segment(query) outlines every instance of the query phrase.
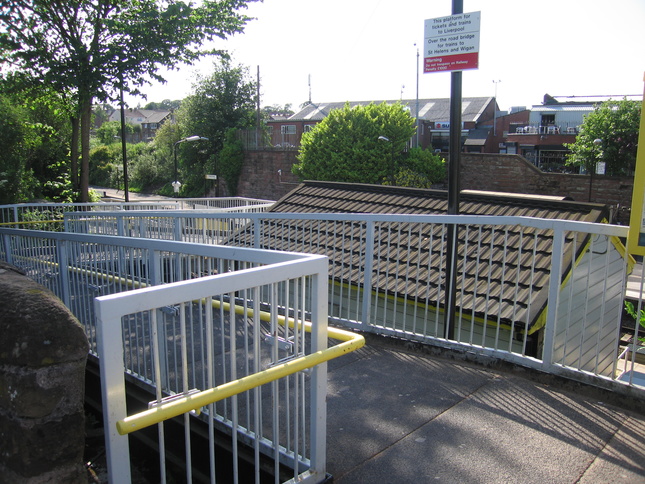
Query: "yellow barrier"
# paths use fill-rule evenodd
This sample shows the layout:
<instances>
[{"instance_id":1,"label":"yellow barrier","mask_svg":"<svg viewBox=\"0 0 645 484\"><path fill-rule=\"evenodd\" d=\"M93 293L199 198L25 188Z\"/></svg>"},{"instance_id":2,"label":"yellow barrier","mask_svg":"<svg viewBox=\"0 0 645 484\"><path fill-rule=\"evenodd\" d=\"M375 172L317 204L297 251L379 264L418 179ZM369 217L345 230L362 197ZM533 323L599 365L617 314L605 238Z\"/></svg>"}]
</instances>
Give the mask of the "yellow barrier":
<instances>
[{"instance_id":1,"label":"yellow barrier","mask_svg":"<svg viewBox=\"0 0 645 484\"><path fill-rule=\"evenodd\" d=\"M336 328L328 328L328 337L345 342L321 351L297 358L255 374L251 375L226 383L214 388L177 399L131 416L117 422L117 431L123 435L139 430L232 396L309 368L356 350L364 346L365 340L363 336L347 331ZM294 321L289 318L291 326Z\"/></svg>"}]
</instances>

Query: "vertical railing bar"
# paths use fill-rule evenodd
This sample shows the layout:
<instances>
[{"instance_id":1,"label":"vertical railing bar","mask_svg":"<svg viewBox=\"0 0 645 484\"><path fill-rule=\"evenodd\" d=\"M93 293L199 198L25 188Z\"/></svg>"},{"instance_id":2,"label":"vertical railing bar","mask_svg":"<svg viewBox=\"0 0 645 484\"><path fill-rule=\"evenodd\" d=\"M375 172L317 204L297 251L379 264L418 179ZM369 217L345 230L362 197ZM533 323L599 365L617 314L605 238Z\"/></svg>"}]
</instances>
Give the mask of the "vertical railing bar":
<instances>
[{"instance_id":1,"label":"vertical railing bar","mask_svg":"<svg viewBox=\"0 0 645 484\"><path fill-rule=\"evenodd\" d=\"M260 387L254 387L253 392L254 397L253 402L254 406L253 411L253 416L254 420L253 427L254 436L253 445L255 468L255 484L260 484L260 440L262 435L261 426L261 391ZM253 336L254 340L253 345L253 349L254 353L253 358L253 370L255 374L260 371L260 342L262 330L261 331L260 309L260 287L253 287Z\"/></svg>"},{"instance_id":2,"label":"vertical railing bar","mask_svg":"<svg viewBox=\"0 0 645 484\"><path fill-rule=\"evenodd\" d=\"M230 354L230 377L229 381L233 381L237 379L237 366L236 361L237 343L236 338L237 334L236 327L235 302L235 293L229 293L229 324L230 344L229 348ZM239 467L238 444L238 399L236 394L231 397L232 427L232 442L233 464L233 472L234 482L239 482Z\"/></svg>"},{"instance_id":3,"label":"vertical railing bar","mask_svg":"<svg viewBox=\"0 0 645 484\"><path fill-rule=\"evenodd\" d=\"M491 287L494 264L493 255L494 251L494 247L495 227L491 225L490 230L490 242L488 258L488 268L487 287ZM488 323L490 303L490 291L487 290L485 300L486 300L485 305L484 318L482 330L482 345L486 348L486 340L488 327Z\"/></svg>"},{"instance_id":4,"label":"vertical railing bar","mask_svg":"<svg viewBox=\"0 0 645 484\"><path fill-rule=\"evenodd\" d=\"M503 249L502 266L500 285L500 291L498 304L499 306L495 331L494 345L494 349L498 351L500 344L500 338L502 319L502 312L501 308L503 307L504 296L506 280L507 260L508 250L508 244L509 230L506 226L503 231L504 235L502 245Z\"/></svg>"},{"instance_id":5,"label":"vertical railing bar","mask_svg":"<svg viewBox=\"0 0 645 484\"><path fill-rule=\"evenodd\" d=\"M470 229L470 225L466 225L465 229L463 249L462 268L462 276L460 292L460 301L456 304L459 309L459 317L456 326L455 337L456 341L462 342L461 334L462 330L463 312L464 298L466 282L466 266L468 259L468 252ZM458 224L455 228L455 236L458 241L459 239L459 228ZM455 257L459 258L458 246L457 242L455 249ZM458 278L458 271L454 276ZM455 270L457 270L457 264L455 264ZM468 343L472 345L472 339Z\"/></svg>"},{"instance_id":6,"label":"vertical railing bar","mask_svg":"<svg viewBox=\"0 0 645 484\"><path fill-rule=\"evenodd\" d=\"M570 366L574 368L580 369L581 354L580 351L577 359L578 365L566 365L566 357L568 349L569 331L570 329L572 308L575 282L577 276L576 263L575 257L577 252L577 241L575 235L572 237L571 250L571 275L569 279L567 314L565 320L565 324L563 338L563 349L562 358L559 363L566 366ZM579 344L584 340L584 323L587 314L589 301L588 294L585 297L585 301L581 325L582 327ZM554 334L556 337L558 333L558 329L557 325L554 329ZM559 316L556 320L559 327L560 320ZM587 278L589 277L589 273L587 273ZM589 270L589 265L586 266ZM565 242L566 240L566 233L565 235Z\"/></svg>"},{"instance_id":7,"label":"vertical railing bar","mask_svg":"<svg viewBox=\"0 0 645 484\"><path fill-rule=\"evenodd\" d=\"M279 451L280 440L279 435L279 413L278 411L280 403L278 382L275 380L271 382L272 402L272 438L274 466L274 482L278 484L279 480L279 462L280 458ZM270 330L273 338L271 350L271 363L274 364L279 360L278 347L278 291L276 283L270 283L270 315L271 323Z\"/></svg>"},{"instance_id":8,"label":"vertical railing bar","mask_svg":"<svg viewBox=\"0 0 645 484\"><path fill-rule=\"evenodd\" d=\"M553 229L553 242L549 286L549 290L547 310L547 318L544 333L543 358L543 366L547 372L554 364L553 359L555 328L555 322L556 322L562 271L564 238L565 235L562 227L556 226Z\"/></svg>"},{"instance_id":9,"label":"vertical railing bar","mask_svg":"<svg viewBox=\"0 0 645 484\"><path fill-rule=\"evenodd\" d=\"M578 370L582 369L583 351L585 341L587 337L586 333L588 329L587 326L587 317L590 311L589 291L587 291L585 297L584 316L582 320L582 324L578 346L579 348L576 369ZM589 255L587 263L587 271L586 280L590 281L591 279L594 246L594 242L593 237L590 233L588 248ZM575 257L578 251L573 249L572 254L571 272L572 270L571 283L572 289L571 294L573 294L573 276L576 266L576 262ZM576 245L576 237L574 233L572 239L575 247ZM572 319L569 314L568 320Z\"/></svg>"},{"instance_id":10,"label":"vertical railing bar","mask_svg":"<svg viewBox=\"0 0 645 484\"><path fill-rule=\"evenodd\" d=\"M476 320L475 321L476 313L475 309L477 306L477 301L479 280L479 276L482 253L481 254L482 248L481 242L482 238L482 225L479 225L477 232L477 245L476 252L475 273L475 277L473 287L473 309L471 313L470 324L470 332L469 339L472 345L475 336L474 332L475 328ZM485 348L485 343L483 340L480 345ZM486 323L484 320L483 324L485 327Z\"/></svg>"},{"instance_id":11,"label":"vertical railing bar","mask_svg":"<svg viewBox=\"0 0 645 484\"><path fill-rule=\"evenodd\" d=\"M519 235L518 249L516 259L516 265L515 288L514 292L510 334L509 339L508 351L513 354L513 344L517 321L517 312L519 293L519 288L521 276L521 267L524 233L521 227L519 227L520 232Z\"/></svg>"},{"instance_id":12,"label":"vertical railing bar","mask_svg":"<svg viewBox=\"0 0 645 484\"><path fill-rule=\"evenodd\" d=\"M622 255L621 287L621 292L619 293L623 295L617 308L616 320L617 322L614 337L615 344L614 345L613 354L619 355L620 342L621 322L624 305L624 299L626 295L627 282L630 254L625 250ZM612 366L612 379L616 379L618 367L619 362L618 358L614 358ZM635 321L635 340L637 340L639 321ZM642 288L643 280L641 276L641 281L640 294L642 294ZM630 386L631 384L631 373L630 375ZM627 359L627 353L624 358Z\"/></svg>"},{"instance_id":13,"label":"vertical railing bar","mask_svg":"<svg viewBox=\"0 0 645 484\"><path fill-rule=\"evenodd\" d=\"M438 278L436 307L435 312L435 336L445 340L445 323L440 332L440 325L445 320L441 316L440 306L443 299L444 299L442 287L445 288L447 271L447 264L445 258L446 254L447 226L445 223L440 224L441 230L441 240L439 254L439 262L438 269L440 273ZM444 307L444 313L447 308Z\"/></svg>"},{"instance_id":14,"label":"vertical railing bar","mask_svg":"<svg viewBox=\"0 0 645 484\"><path fill-rule=\"evenodd\" d=\"M607 287L609 263L609 254L610 252L609 247L611 244L609 237L606 236L605 262L604 267L603 288L599 326L596 338L596 348L595 369L594 374L599 374L598 367L599 367L600 345L602 337L602 330L605 326L606 315L605 313L606 301ZM624 294L624 290L620 293Z\"/></svg>"},{"instance_id":15,"label":"vertical railing bar","mask_svg":"<svg viewBox=\"0 0 645 484\"><path fill-rule=\"evenodd\" d=\"M392 224L390 221L387 225L387 243L385 258L386 263L385 266L385 283L383 288L384 292L384 308L383 310L384 326L389 329L396 329L396 316L393 312L393 319L390 325L388 322L388 310L389 292L388 287L390 283L390 255L392 252Z\"/></svg>"},{"instance_id":16,"label":"vertical railing bar","mask_svg":"<svg viewBox=\"0 0 645 484\"><path fill-rule=\"evenodd\" d=\"M206 332L205 336L206 340L207 388L211 388L215 387L214 368L215 363L214 358L214 347L213 314L214 310L212 300L212 296L206 297L206 305L205 320ZM215 484L216 480L215 449L214 423L215 415L215 403L208 404L208 430L210 477L211 484Z\"/></svg>"},{"instance_id":17,"label":"vertical railing bar","mask_svg":"<svg viewBox=\"0 0 645 484\"><path fill-rule=\"evenodd\" d=\"M409 305L411 300L414 304L415 299L410 297L409 285L410 277L411 244L412 236L412 224L408 222L407 239L407 256L406 261L405 282L403 296L403 326L404 332L407 326L408 314ZM412 323L413 329L415 326L415 322L413 319ZM414 311L414 305L413 306L413 313Z\"/></svg>"},{"instance_id":18,"label":"vertical railing bar","mask_svg":"<svg viewBox=\"0 0 645 484\"><path fill-rule=\"evenodd\" d=\"M365 226L365 249L363 263L363 290L362 313L359 319L362 330L366 330L370 324L372 313L372 278L374 264L375 224L373 220L368 220Z\"/></svg>"},{"instance_id":19,"label":"vertical railing bar","mask_svg":"<svg viewBox=\"0 0 645 484\"><path fill-rule=\"evenodd\" d=\"M186 302L181 302L179 308L181 352L182 382L182 389L183 393L187 393L190 389L188 379L188 364L187 343L186 318ZM187 483L192 483L192 466L191 443L191 434L189 414L186 413L183 415L184 423L185 454L186 464L186 475Z\"/></svg>"},{"instance_id":20,"label":"vertical railing bar","mask_svg":"<svg viewBox=\"0 0 645 484\"><path fill-rule=\"evenodd\" d=\"M290 405L291 401L289 397L290 387L290 379L288 377L284 379L285 395L285 423L286 429L285 434L286 442L285 446L288 452L291 448L291 423L290 419L291 409ZM285 323L288 321L290 304L290 299L289 295L290 291L291 281L288 280L281 283L283 290L284 308ZM286 341L289 341L289 333L290 331L289 324L284 324L284 337ZM297 354L294 347L294 355ZM294 335L295 333L295 324L294 326ZM295 319L295 313L294 315L294 321Z\"/></svg>"},{"instance_id":21,"label":"vertical railing bar","mask_svg":"<svg viewBox=\"0 0 645 484\"><path fill-rule=\"evenodd\" d=\"M156 398L158 403L161 402L163 396L162 392L162 388L160 362L160 354L158 342L159 333L158 330L157 311L153 310L151 313L152 335L153 361L154 366L155 388ZM161 483L166 483L165 448L164 425L161 421L157 426L158 430L158 438L160 466L160 479Z\"/></svg>"}]
</instances>

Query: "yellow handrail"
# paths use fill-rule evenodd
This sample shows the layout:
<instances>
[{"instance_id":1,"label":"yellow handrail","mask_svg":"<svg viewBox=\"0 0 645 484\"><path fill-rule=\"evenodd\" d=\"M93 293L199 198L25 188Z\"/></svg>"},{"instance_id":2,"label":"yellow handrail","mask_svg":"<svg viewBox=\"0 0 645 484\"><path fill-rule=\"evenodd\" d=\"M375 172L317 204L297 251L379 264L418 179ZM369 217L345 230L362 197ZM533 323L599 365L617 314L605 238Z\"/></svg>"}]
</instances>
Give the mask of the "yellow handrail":
<instances>
[{"instance_id":1,"label":"yellow handrail","mask_svg":"<svg viewBox=\"0 0 645 484\"><path fill-rule=\"evenodd\" d=\"M300 357L251 375L226 383L214 388L180 398L125 418L116 423L118 433L124 435L150 426L232 396L317 365L356 350L364 346L365 340L363 336L358 334L336 328L328 328L328 337L345 342L321 351ZM290 325L294 323L290 317Z\"/></svg>"}]
</instances>

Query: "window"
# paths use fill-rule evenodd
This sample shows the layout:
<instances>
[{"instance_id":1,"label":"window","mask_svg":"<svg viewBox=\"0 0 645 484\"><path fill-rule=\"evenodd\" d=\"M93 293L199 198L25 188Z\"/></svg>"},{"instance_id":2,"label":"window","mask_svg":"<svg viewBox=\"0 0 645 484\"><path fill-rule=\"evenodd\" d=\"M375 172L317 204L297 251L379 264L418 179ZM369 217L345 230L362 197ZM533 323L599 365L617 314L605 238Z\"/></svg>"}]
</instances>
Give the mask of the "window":
<instances>
[{"instance_id":1,"label":"window","mask_svg":"<svg viewBox=\"0 0 645 484\"><path fill-rule=\"evenodd\" d=\"M543 114L541 117L541 125L543 126L554 125L555 123L555 114Z\"/></svg>"},{"instance_id":2,"label":"window","mask_svg":"<svg viewBox=\"0 0 645 484\"><path fill-rule=\"evenodd\" d=\"M294 125L282 125L281 128L281 134L296 134L296 126Z\"/></svg>"},{"instance_id":3,"label":"window","mask_svg":"<svg viewBox=\"0 0 645 484\"><path fill-rule=\"evenodd\" d=\"M312 129L316 126L311 124L308 124L304 125L304 132L308 132L312 130Z\"/></svg>"}]
</instances>

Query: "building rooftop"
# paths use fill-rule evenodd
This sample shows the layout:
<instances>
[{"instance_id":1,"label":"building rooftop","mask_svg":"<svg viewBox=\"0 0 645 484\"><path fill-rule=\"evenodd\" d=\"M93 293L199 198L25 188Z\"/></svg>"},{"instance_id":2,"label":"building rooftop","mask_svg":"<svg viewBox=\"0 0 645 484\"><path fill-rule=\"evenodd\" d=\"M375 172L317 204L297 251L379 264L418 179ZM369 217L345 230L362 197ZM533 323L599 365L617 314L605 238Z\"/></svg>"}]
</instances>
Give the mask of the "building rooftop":
<instances>
[{"instance_id":1,"label":"building rooftop","mask_svg":"<svg viewBox=\"0 0 645 484\"><path fill-rule=\"evenodd\" d=\"M521 232L518 226L510 226L503 230L490 227L477 231L462 230L458 235L458 244L468 261L490 260L483 254L492 251L500 255L491 262L465 264L459 270L457 283L463 296L474 301L475 316L509 326L526 325L530 334L541 328L547 297L553 235L551 230L535 229ZM421 228L410 223L379 227L382 235L375 242L375 253L383 254L374 263L373 283L380 294L395 297L400 294L422 303L442 300L441 295L445 290L443 259L446 241L445 227L439 224L426 225ZM447 214L448 191L316 181L307 181L298 186L274 205L270 212L285 213ZM358 288L362 282L362 268L353 263L365 252L362 234L364 224L356 223L350 228L343 224L323 223L307 221L293 221L315 226L316 236L300 241L304 230L285 230L286 222L265 232L261 247L298 252L304 245L311 252L327 255L330 259L330 275L339 281L350 281ZM466 215L483 215L528 217L591 222L601 222L608 217L608 209L605 205L576 202L549 197L468 191L461 194L460 213ZM586 244L567 237L564 245L568 254L580 256ZM401 264L401 258L405 258L406 272L392 268ZM563 278L570 269L571 257L563 267ZM486 288L481 287L484 279L480 274L489 274Z\"/></svg>"},{"instance_id":2,"label":"building rooftop","mask_svg":"<svg viewBox=\"0 0 645 484\"><path fill-rule=\"evenodd\" d=\"M410 109L410 113L414 116L416 112L417 99L409 99L407 100L380 100L312 103L304 107L298 112L291 116L289 120L319 121L323 119L334 109L342 109L347 103L351 106L365 106L372 103L377 104L385 103L392 104L399 102ZM450 122L450 98L437 98L435 99L418 99L419 119L435 122ZM493 97L468 97L462 99L462 122L478 122L488 105L495 102Z\"/></svg>"}]
</instances>

